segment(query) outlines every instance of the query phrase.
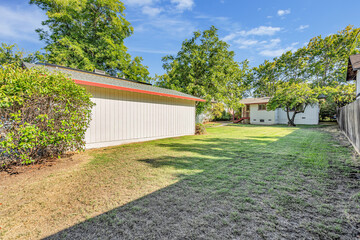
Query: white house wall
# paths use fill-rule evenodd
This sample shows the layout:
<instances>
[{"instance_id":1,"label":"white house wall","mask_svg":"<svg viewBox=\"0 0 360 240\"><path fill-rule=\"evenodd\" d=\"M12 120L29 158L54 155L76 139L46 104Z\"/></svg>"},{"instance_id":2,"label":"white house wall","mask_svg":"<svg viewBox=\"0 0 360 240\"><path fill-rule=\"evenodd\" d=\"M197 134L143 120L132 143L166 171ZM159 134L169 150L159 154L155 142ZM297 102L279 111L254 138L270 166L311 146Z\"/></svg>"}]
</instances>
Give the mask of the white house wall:
<instances>
[{"instance_id":1,"label":"white house wall","mask_svg":"<svg viewBox=\"0 0 360 240\"><path fill-rule=\"evenodd\" d=\"M319 105L314 105L316 106L309 106L306 108L304 113L298 113L295 117L295 124L308 124L310 125L319 123L319 114L320 108L319 110ZM287 124L288 122L287 115L285 111L281 109L276 109L276 114L277 116L276 123L281 124ZM290 117L292 116L293 112L290 112Z\"/></svg>"},{"instance_id":2,"label":"white house wall","mask_svg":"<svg viewBox=\"0 0 360 240\"><path fill-rule=\"evenodd\" d=\"M259 110L258 109L258 104L251 104L250 107L250 124L257 124L268 125L275 124L275 111ZM260 120L264 120L263 122Z\"/></svg>"},{"instance_id":3,"label":"white house wall","mask_svg":"<svg viewBox=\"0 0 360 240\"><path fill-rule=\"evenodd\" d=\"M86 148L94 148L118 145L126 143L144 141L163 138L187 135L193 135L195 132L195 102L193 101L131 92L88 86L85 87L93 96L92 101L96 104L92 111L92 118L90 126L85 135Z\"/></svg>"},{"instance_id":4,"label":"white house wall","mask_svg":"<svg viewBox=\"0 0 360 240\"><path fill-rule=\"evenodd\" d=\"M357 74L356 80L357 78L356 83L356 96L358 96L360 92L360 69L359 71L358 69ZM360 97L360 96L358 97L356 98L359 99Z\"/></svg>"}]
</instances>

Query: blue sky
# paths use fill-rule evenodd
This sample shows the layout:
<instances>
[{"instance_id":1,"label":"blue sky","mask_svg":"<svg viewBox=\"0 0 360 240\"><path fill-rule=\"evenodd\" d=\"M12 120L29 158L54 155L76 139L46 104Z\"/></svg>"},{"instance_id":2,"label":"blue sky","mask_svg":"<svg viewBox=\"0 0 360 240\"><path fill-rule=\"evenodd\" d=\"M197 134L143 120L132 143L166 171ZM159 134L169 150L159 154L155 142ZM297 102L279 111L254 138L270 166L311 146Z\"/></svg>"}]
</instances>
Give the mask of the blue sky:
<instances>
[{"instance_id":1,"label":"blue sky","mask_svg":"<svg viewBox=\"0 0 360 240\"><path fill-rule=\"evenodd\" d=\"M255 0L250 1L240 0L124 0L126 8L126 18L134 28L134 34L124 42L132 56L140 56L144 59L143 63L148 66L151 76L163 73L161 58L168 54L175 54L180 49L182 41L191 37L193 31L209 29L212 24L219 29L219 37L231 45L231 50L235 51L237 62L248 58L252 66L256 66L265 60L278 56L284 51L297 49L305 44L313 37L319 35L325 36L343 29L350 24L359 27L360 15L356 13L356 8L359 2L354 0L341 3L339 0ZM28 0L0 0L0 42L11 43L17 43L19 48L29 52L41 49L45 45L37 39L39 38L34 29L41 27L41 21L46 19L46 14L35 6L28 4Z\"/></svg>"}]
</instances>

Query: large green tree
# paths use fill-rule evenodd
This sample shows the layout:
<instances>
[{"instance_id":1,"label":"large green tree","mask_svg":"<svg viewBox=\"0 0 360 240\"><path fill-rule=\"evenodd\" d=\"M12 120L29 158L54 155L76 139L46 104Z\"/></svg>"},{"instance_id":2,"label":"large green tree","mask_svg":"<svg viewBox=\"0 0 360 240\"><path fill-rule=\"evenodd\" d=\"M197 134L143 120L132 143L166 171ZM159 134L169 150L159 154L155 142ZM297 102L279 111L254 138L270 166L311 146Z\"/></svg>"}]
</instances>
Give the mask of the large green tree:
<instances>
[{"instance_id":1,"label":"large green tree","mask_svg":"<svg viewBox=\"0 0 360 240\"><path fill-rule=\"evenodd\" d=\"M209 107L212 100L218 101L222 101L223 99L227 84L231 81L238 71L238 63L234 61L234 52L229 50L229 45L225 42L219 39L216 27L212 26L209 30L195 32L192 38L183 42L181 49L176 55L170 55L163 57L163 68L167 71L163 76L158 76L157 83L160 86L169 88L193 95L207 100L207 103L197 103L197 113L201 113L205 108Z\"/></svg>"},{"instance_id":2,"label":"large green tree","mask_svg":"<svg viewBox=\"0 0 360 240\"><path fill-rule=\"evenodd\" d=\"M298 83L305 82L311 82L312 86L325 87L335 87L345 81L346 72L348 57L352 54L360 52L360 28L355 28L351 26L347 26L344 30L326 37L319 36L312 38L307 46L300 48L295 51L289 51L276 58L271 61L266 60L264 63L253 69L253 79L254 95L259 96L272 96L276 93L277 85L286 82L294 82Z\"/></svg>"},{"instance_id":3,"label":"large green tree","mask_svg":"<svg viewBox=\"0 0 360 240\"><path fill-rule=\"evenodd\" d=\"M118 0L30 0L30 3L38 6L46 12L48 19L41 23L47 28L43 29L37 29L41 40L46 41L47 61L51 63L64 65L70 67L91 71L95 69L99 69L104 70L110 74L141 81L149 81L149 73L146 67L141 64L142 59L139 57L131 58L124 44L124 39L128 37L133 33L133 29L130 24L125 18L124 12L125 8L123 3Z\"/></svg>"},{"instance_id":4,"label":"large green tree","mask_svg":"<svg viewBox=\"0 0 360 240\"><path fill-rule=\"evenodd\" d=\"M232 117L234 121L236 112L239 112L243 104L240 103L240 100L244 98L248 93L249 88L250 90L251 84L251 77L250 79L251 72L249 66L249 62L250 61L246 60L238 64L237 63L233 65L233 69L229 72L230 76L226 84L226 87L224 91L223 101L232 113Z\"/></svg>"},{"instance_id":5,"label":"large green tree","mask_svg":"<svg viewBox=\"0 0 360 240\"><path fill-rule=\"evenodd\" d=\"M254 95L264 97L262 96L270 97L275 95L278 84L284 82L293 82L298 83L303 82L307 80L306 70L308 65L309 58L308 53L309 52L307 47L303 47L294 52L290 51L287 51L277 58L275 58L271 61L265 60L263 64L262 64L257 67L253 68L253 78Z\"/></svg>"},{"instance_id":6,"label":"large green tree","mask_svg":"<svg viewBox=\"0 0 360 240\"><path fill-rule=\"evenodd\" d=\"M321 35L311 39L308 45L309 53L309 61L307 71L311 81L316 85L321 87L338 85L340 82L344 82L346 77L347 62L350 55L358 53L360 49L360 28L355 28L351 26L347 26L345 29L335 34L330 35L323 38Z\"/></svg>"},{"instance_id":7,"label":"large green tree","mask_svg":"<svg viewBox=\"0 0 360 240\"><path fill-rule=\"evenodd\" d=\"M265 60L264 63L252 69L253 74L252 76L253 78L252 83L254 92L253 92L256 97L265 97L272 96L274 95L276 90L276 86L279 81L279 77L280 73L277 68L276 61L273 61Z\"/></svg>"},{"instance_id":8,"label":"large green tree","mask_svg":"<svg viewBox=\"0 0 360 240\"><path fill-rule=\"evenodd\" d=\"M287 112L288 124L290 126L295 126L295 118L298 113L303 113L308 106L312 106L319 102L318 97L323 92L319 89L310 88L309 84L305 83L285 82L278 85L277 88L278 88L274 96L272 97L267 105L267 110L274 110L280 108Z\"/></svg>"}]
</instances>

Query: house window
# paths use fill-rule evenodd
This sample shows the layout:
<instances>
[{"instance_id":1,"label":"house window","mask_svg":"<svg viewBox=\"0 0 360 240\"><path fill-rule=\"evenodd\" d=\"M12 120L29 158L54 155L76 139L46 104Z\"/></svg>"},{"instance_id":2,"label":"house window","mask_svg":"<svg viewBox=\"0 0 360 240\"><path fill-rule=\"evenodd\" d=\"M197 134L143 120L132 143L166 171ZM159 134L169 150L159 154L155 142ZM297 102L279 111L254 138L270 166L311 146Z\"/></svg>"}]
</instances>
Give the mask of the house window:
<instances>
[{"instance_id":1,"label":"house window","mask_svg":"<svg viewBox=\"0 0 360 240\"><path fill-rule=\"evenodd\" d=\"M268 119L268 121L272 121L272 119Z\"/></svg>"},{"instance_id":2,"label":"house window","mask_svg":"<svg viewBox=\"0 0 360 240\"><path fill-rule=\"evenodd\" d=\"M246 111L250 111L250 105L246 105Z\"/></svg>"},{"instance_id":3,"label":"house window","mask_svg":"<svg viewBox=\"0 0 360 240\"><path fill-rule=\"evenodd\" d=\"M253 119L253 121L256 121L256 119Z\"/></svg>"},{"instance_id":4,"label":"house window","mask_svg":"<svg viewBox=\"0 0 360 240\"><path fill-rule=\"evenodd\" d=\"M266 104L259 104L258 106L258 110L266 110Z\"/></svg>"},{"instance_id":5,"label":"house window","mask_svg":"<svg viewBox=\"0 0 360 240\"><path fill-rule=\"evenodd\" d=\"M264 119L260 119L260 122L264 122Z\"/></svg>"}]
</instances>

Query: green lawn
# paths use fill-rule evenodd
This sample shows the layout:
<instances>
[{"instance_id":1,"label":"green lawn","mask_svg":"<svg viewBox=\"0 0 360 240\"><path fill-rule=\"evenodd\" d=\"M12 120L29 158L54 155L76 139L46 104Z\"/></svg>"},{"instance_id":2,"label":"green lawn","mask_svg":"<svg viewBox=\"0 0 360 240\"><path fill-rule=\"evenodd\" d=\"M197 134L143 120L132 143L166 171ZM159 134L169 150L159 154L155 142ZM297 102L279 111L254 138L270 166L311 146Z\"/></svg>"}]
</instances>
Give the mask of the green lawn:
<instances>
[{"instance_id":1,"label":"green lawn","mask_svg":"<svg viewBox=\"0 0 360 240\"><path fill-rule=\"evenodd\" d=\"M72 168L44 175L21 185L22 189L6 186L0 195L0 199L4 198L2 214L6 213L0 234L4 238L34 238L48 236L52 239L101 239L105 238L134 239L257 239L265 238L276 239L353 239L358 236L360 227L359 192L360 187L357 168L351 166L351 149L340 145L324 128L300 127L234 125L207 129L207 135L166 139L89 151L83 156L89 156L89 160ZM6 203L12 201L11 207Z\"/></svg>"}]
</instances>

